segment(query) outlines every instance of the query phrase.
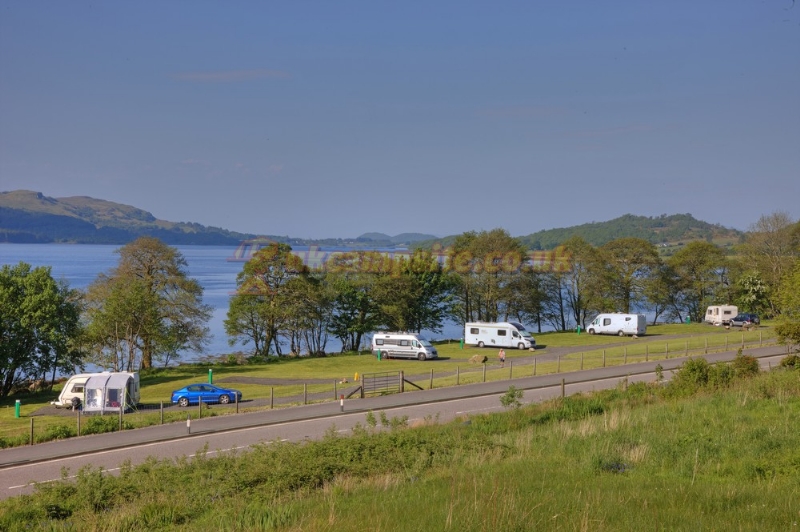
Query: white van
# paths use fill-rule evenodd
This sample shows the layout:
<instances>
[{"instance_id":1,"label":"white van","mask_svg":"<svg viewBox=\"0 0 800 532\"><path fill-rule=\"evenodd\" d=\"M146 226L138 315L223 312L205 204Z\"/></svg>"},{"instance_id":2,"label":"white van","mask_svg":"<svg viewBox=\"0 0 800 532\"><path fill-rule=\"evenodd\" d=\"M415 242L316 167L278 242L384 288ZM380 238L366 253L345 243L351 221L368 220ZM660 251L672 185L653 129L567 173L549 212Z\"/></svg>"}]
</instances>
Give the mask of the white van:
<instances>
[{"instance_id":1,"label":"white van","mask_svg":"<svg viewBox=\"0 0 800 532\"><path fill-rule=\"evenodd\" d=\"M138 403L140 399L139 373L120 372L116 373L108 372L101 372L99 373L93 373L77 374L70 377L65 384L57 400L50 403L57 408L66 407L75 408L85 403L85 390L87 382L93 377L98 377L109 376L115 374L130 376L132 382L129 388L128 397L128 402L134 404Z\"/></svg>"},{"instance_id":2,"label":"white van","mask_svg":"<svg viewBox=\"0 0 800 532\"><path fill-rule=\"evenodd\" d=\"M738 315L738 307L733 305L713 305L708 307L706 313L704 321L716 326L725 325L729 325L732 318Z\"/></svg>"},{"instance_id":3,"label":"white van","mask_svg":"<svg viewBox=\"0 0 800 532\"><path fill-rule=\"evenodd\" d=\"M503 347L523 349L535 349L536 341L520 322L467 322L465 326L464 341L465 345L474 345L482 348L486 346L497 347Z\"/></svg>"},{"instance_id":4,"label":"white van","mask_svg":"<svg viewBox=\"0 0 800 532\"><path fill-rule=\"evenodd\" d=\"M372 343L372 352L377 356L380 351L381 358L415 358L421 361L438 358L438 353L435 347L425 338L415 333L401 332L377 332L373 334Z\"/></svg>"},{"instance_id":5,"label":"white van","mask_svg":"<svg viewBox=\"0 0 800 532\"><path fill-rule=\"evenodd\" d=\"M646 334L646 315L640 314L606 313L608 314L600 314L588 325L586 329L589 334L606 334L622 336L631 335L636 335L640 336Z\"/></svg>"}]
</instances>

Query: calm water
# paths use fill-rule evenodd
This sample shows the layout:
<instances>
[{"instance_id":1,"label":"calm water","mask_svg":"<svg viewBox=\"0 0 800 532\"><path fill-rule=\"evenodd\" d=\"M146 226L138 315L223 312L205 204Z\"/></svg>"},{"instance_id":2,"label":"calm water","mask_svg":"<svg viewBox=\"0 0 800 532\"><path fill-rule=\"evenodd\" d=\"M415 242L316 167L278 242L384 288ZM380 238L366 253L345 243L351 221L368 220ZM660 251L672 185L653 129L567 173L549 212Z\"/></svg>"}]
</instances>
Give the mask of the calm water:
<instances>
[{"instance_id":1,"label":"calm water","mask_svg":"<svg viewBox=\"0 0 800 532\"><path fill-rule=\"evenodd\" d=\"M236 276L241 270L243 262L228 262L238 248L234 246L175 246L187 260L189 276L197 280L204 288L204 302L213 307L213 315L208 325L213 338L203 354L222 354L240 350L248 353L253 347L236 345L230 348L224 329L224 323L231 295L235 289ZM34 266L51 266L53 278L66 280L71 288L86 288L100 273L106 272L118 264L117 245L43 244L0 244L0 265L15 265L22 261ZM443 333L438 335L427 334L429 338L459 338L463 332L462 326L450 322L443 329ZM342 345L334 338L329 338L326 350L330 352L338 351ZM191 360L199 354L184 353L183 360Z\"/></svg>"}]
</instances>

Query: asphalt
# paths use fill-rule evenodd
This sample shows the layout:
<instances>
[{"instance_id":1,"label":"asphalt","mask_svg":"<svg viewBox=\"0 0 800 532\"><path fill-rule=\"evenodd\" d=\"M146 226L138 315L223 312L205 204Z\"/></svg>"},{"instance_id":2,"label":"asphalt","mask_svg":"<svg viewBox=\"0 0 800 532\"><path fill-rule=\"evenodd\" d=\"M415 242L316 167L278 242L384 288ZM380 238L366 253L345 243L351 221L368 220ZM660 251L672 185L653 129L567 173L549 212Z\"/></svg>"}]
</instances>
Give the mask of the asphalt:
<instances>
[{"instance_id":1,"label":"asphalt","mask_svg":"<svg viewBox=\"0 0 800 532\"><path fill-rule=\"evenodd\" d=\"M191 435L226 431L309 419L334 417L344 412L352 413L391 409L417 404L446 401L461 398L505 393L511 384L522 390L536 389L651 373L660 365L665 373L679 368L688 357L671 358L572 372L532 376L427 390L418 390L408 387L407 392L356 399L350 399L264 410L191 420ZM17 465L157 442L180 439L190 436L185 421L130 430L72 438L28 446L0 450L0 469ZM781 356L787 353L786 346L772 346L747 349L746 353L757 358ZM738 351L730 351L704 355L710 363L734 360ZM190 408L186 410L187 416L195 411Z\"/></svg>"}]
</instances>

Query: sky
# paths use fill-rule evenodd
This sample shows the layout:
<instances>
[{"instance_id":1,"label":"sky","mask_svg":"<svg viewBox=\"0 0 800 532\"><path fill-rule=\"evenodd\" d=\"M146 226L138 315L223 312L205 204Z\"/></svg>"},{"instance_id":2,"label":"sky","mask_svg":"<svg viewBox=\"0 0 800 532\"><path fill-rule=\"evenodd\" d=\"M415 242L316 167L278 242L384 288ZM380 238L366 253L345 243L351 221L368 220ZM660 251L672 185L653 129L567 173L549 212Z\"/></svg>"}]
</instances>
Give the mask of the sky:
<instances>
[{"instance_id":1,"label":"sky","mask_svg":"<svg viewBox=\"0 0 800 532\"><path fill-rule=\"evenodd\" d=\"M352 238L367 232L417 232L443 236L502 227L515 237L552 228L609 220L628 213L647 216L689 213L702 220L746 231L761 216L782 210L800 219L800 2L781 0L570 1L425 1L157 2L5 1L0 1L0 191L30 189L52 197L89 196L139 207L164 220L194 222L241 232L308 238Z\"/></svg>"}]
</instances>

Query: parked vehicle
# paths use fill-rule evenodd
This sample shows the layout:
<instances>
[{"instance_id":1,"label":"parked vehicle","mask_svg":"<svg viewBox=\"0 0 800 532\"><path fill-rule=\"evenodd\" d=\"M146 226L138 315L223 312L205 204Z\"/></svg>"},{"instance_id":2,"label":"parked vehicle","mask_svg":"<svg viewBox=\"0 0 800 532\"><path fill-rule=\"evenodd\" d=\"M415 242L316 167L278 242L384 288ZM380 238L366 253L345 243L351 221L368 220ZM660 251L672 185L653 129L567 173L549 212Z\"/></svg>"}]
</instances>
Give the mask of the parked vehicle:
<instances>
[{"instance_id":1,"label":"parked vehicle","mask_svg":"<svg viewBox=\"0 0 800 532\"><path fill-rule=\"evenodd\" d=\"M708 307L706 313L704 321L716 326L729 325L732 318L738 314L738 308L733 305L713 305Z\"/></svg>"},{"instance_id":2,"label":"parked vehicle","mask_svg":"<svg viewBox=\"0 0 800 532\"><path fill-rule=\"evenodd\" d=\"M377 356L379 351L382 358L415 358L421 361L438 358L438 353L435 347L425 338L415 333L401 332L377 332L373 334L372 343L372 352Z\"/></svg>"},{"instance_id":3,"label":"parked vehicle","mask_svg":"<svg viewBox=\"0 0 800 532\"><path fill-rule=\"evenodd\" d=\"M126 390L126 404L136 405L140 400L140 381L138 372L100 372L98 373L91 373L77 374L70 377L65 384L57 400L51 402L56 408L67 407L71 407L76 408L86 403L85 393L87 382L94 377L99 377L104 379L115 375L119 375L124 383Z\"/></svg>"},{"instance_id":4,"label":"parked vehicle","mask_svg":"<svg viewBox=\"0 0 800 532\"><path fill-rule=\"evenodd\" d=\"M242 400L242 393L238 390L219 387L211 384L198 383L188 385L172 392L171 403L184 407L193 404L198 404L201 399L203 403L217 403L226 404Z\"/></svg>"},{"instance_id":5,"label":"parked vehicle","mask_svg":"<svg viewBox=\"0 0 800 532\"><path fill-rule=\"evenodd\" d=\"M119 412L135 407L139 403L140 395L140 382L138 373L120 372L109 372L91 376L84 385L84 399L83 410L88 413L93 412L101 414Z\"/></svg>"},{"instance_id":6,"label":"parked vehicle","mask_svg":"<svg viewBox=\"0 0 800 532\"><path fill-rule=\"evenodd\" d=\"M469 322L465 324L464 343L467 345L474 345L482 348L487 346L498 347L503 347L523 349L535 349L536 343L534 338L525 328L520 322Z\"/></svg>"},{"instance_id":7,"label":"parked vehicle","mask_svg":"<svg viewBox=\"0 0 800 532\"><path fill-rule=\"evenodd\" d=\"M736 316L730 320L730 326L735 327L739 327L755 325L760 325L760 319L757 314L749 313L741 313Z\"/></svg>"},{"instance_id":8,"label":"parked vehicle","mask_svg":"<svg viewBox=\"0 0 800 532\"><path fill-rule=\"evenodd\" d=\"M606 334L622 336L631 335L642 335L646 334L646 316L641 314L606 313L608 314L600 314L588 325L586 330L590 334Z\"/></svg>"}]
</instances>

